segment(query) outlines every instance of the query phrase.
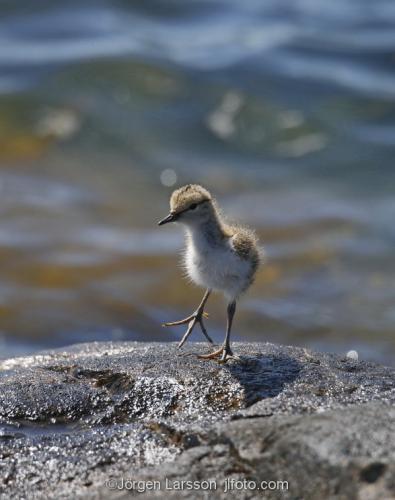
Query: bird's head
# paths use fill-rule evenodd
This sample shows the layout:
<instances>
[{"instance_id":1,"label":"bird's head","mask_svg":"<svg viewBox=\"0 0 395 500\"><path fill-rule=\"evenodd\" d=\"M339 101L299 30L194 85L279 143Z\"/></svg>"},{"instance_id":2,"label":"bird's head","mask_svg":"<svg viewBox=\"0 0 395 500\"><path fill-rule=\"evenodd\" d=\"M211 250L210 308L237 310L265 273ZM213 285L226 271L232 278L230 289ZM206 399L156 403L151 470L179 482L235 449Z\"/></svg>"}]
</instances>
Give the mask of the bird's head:
<instances>
[{"instance_id":1,"label":"bird's head","mask_svg":"<svg viewBox=\"0 0 395 500\"><path fill-rule=\"evenodd\" d=\"M213 212L213 200L209 192L200 185L189 184L174 191L171 196L170 201L170 212L168 216L161 220L158 224L161 225L171 222L180 222L189 225L194 225L206 222Z\"/></svg>"}]
</instances>

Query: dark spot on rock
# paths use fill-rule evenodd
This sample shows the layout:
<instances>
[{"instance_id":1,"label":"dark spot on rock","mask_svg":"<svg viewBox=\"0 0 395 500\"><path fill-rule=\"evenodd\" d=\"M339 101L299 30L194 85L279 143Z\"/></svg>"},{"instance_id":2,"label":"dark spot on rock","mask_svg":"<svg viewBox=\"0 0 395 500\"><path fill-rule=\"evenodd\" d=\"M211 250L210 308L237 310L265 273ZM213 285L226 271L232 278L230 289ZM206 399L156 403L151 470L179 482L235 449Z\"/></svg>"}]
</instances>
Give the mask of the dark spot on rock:
<instances>
[{"instance_id":1,"label":"dark spot on rock","mask_svg":"<svg viewBox=\"0 0 395 500\"><path fill-rule=\"evenodd\" d=\"M321 385L313 389L313 393L318 396L323 396L327 395L327 388L325 386Z\"/></svg>"},{"instance_id":2,"label":"dark spot on rock","mask_svg":"<svg viewBox=\"0 0 395 500\"><path fill-rule=\"evenodd\" d=\"M362 481L369 483L375 483L384 473L386 469L386 465L384 463L378 462L374 462L363 468L360 473L360 477Z\"/></svg>"},{"instance_id":3,"label":"dark spot on rock","mask_svg":"<svg viewBox=\"0 0 395 500\"><path fill-rule=\"evenodd\" d=\"M123 374L107 372L108 373L96 374L92 377L95 381L94 385L97 387L105 387L108 391L112 393L116 393L123 392L129 390L133 387L134 381L128 376Z\"/></svg>"},{"instance_id":4,"label":"dark spot on rock","mask_svg":"<svg viewBox=\"0 0 395 500\"><path fill-rule=\"evenodd\" d=\"M195 434L187 434L183 436L182 442L185 449L186 449L198 446L201 444L199 437Z\"/></svg>"}]
</instances>

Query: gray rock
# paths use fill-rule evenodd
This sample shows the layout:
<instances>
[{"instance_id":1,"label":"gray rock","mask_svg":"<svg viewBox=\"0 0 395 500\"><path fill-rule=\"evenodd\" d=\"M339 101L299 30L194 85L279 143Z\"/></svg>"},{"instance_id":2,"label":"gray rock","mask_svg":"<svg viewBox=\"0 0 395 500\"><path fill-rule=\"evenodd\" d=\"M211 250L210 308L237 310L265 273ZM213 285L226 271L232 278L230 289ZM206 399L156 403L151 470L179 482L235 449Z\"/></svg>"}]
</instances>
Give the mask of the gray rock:
<instances>
[{"instance_id":1,"label":"gray rock","mask_svg":"<svg viewBox=\"0 0 395 500\"><path fill-rule=\"evenodd\" d=\"M234 344L239 359L232 360L226 365L200 360L192 353L179 353L173 344L123 342L87 344L0 362L0 498L121 498L133 494L153 498L165 495L170 498L261 498L319 499L324 498L353 499L395 498L395 439L395 369L327 354L314 353L305 349L264 344ZM280 482L277 490L255 490L262 481ZM208 348L202 344L190 344L189 349L204 353ZM223 492L226 485L234 486L231 491Z\"/></svg>"}]
</instances>

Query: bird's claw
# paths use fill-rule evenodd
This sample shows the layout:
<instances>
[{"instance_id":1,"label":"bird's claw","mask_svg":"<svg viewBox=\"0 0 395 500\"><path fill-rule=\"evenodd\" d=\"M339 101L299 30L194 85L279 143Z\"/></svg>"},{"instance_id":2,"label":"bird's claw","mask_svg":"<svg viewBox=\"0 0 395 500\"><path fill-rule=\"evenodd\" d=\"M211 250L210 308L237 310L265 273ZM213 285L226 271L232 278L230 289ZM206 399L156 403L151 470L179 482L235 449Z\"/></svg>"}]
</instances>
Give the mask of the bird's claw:
<instances>
[{"instance_id":1,"label":"bird's claw","mask_svg":"<svg viewBox=\"0 0 395 500\"><path fill-rule=\"evenodd\" d=\"M177 326L181 325L188 324L188 327L186 332L179 343L178 348L182 347L192 332L194 327L195 327L196 323L199 323L201 329L207 340L213 345L213 341L208 334L203 322L203 318L208 318L208 313L202 311L196 310L193 314L186 318L182 320L171 322L165 323L161 325L165 327Z\"/></svg>"},{"instance_id":2,"label":"bird's claw","mask_svg":"<svg viewBox=\"0 0 395 500\"><path fill-rule=\"evenodd\" d=\"M218 362L222 364L226 363L230 358L234 358L233 352L231 351L230 347L226 346L221 346L221 348L211 353L196 356L200 359L206 360L217 359L218 357Z\"/></svg>"},{"instance_id":3,"label":"bird's claw","mask_svg":"<svg viewBox=\"0 0 395 500\"><path fill-rule=\"evenodd\" d=\"M172 322L168 322L162 323L162 326L165 327L177 326L185 324L189 324L193 321L197 322L201 322L203 317L204 318L208 318L209 314L208 313L204 311L200 312L199 311L195 311L195 312L186 318L184 319Z\"/></svg>"}]
</instances>

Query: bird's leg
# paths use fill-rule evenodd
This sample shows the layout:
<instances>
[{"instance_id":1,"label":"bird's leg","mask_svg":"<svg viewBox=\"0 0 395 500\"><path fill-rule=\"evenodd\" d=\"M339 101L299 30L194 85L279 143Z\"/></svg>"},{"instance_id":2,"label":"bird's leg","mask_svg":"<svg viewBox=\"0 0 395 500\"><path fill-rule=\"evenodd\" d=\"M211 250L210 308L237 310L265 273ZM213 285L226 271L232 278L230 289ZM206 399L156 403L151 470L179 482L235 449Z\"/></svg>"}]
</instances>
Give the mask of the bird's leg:
<instances>
[{"instance_id":1,"label":"bird's leg","mask_svg":"<svg viewBox=\"0 0 395 500\"><path fill-rule=\"evenodd\" d=\"M222 362L227 362L227 356L234 356L230 346L230 335L234 317L236 309L236 301L233 301L228 305L227 310L227 327L226 334L223 347L223 351L220 360Z\"/></svg>"},{"instance_id":2,"label":"bird's leg","mask_svg":"<svg viewBox=\"0 0 395 500\"><path fill-rule=\"evenodd\" d=\"M225 339L223 344L220 349L206 355L199 355L198 357L202 359L214 359L219 357L219 362L224 363L228 360L228 356L232 357L233 353L230 347L230 334L232 326L234 316L236 309L236 300L228 304L227 311L227 327Z\"/></svg>"},{"instance_id":3,"label":"bird's leg","mask_svg":"<svg viewBox=\"0 0 395 500\"><path fill-rule=\"evenodd\" d=\"M209 316L204 311L204 307L211 293L211 289L207 289L203 298L200 304L194 313L186 318L185 319L173 322L164 323L163 326L169 327L170 326L176 326L186 324L188 324L188 328L186 332L179 343L178 348L181 348L188 338L196 324L199 323L201 329L208 342L213 343L212 339L208 334L202 319Z\"/></svg>"}]
</instances>

